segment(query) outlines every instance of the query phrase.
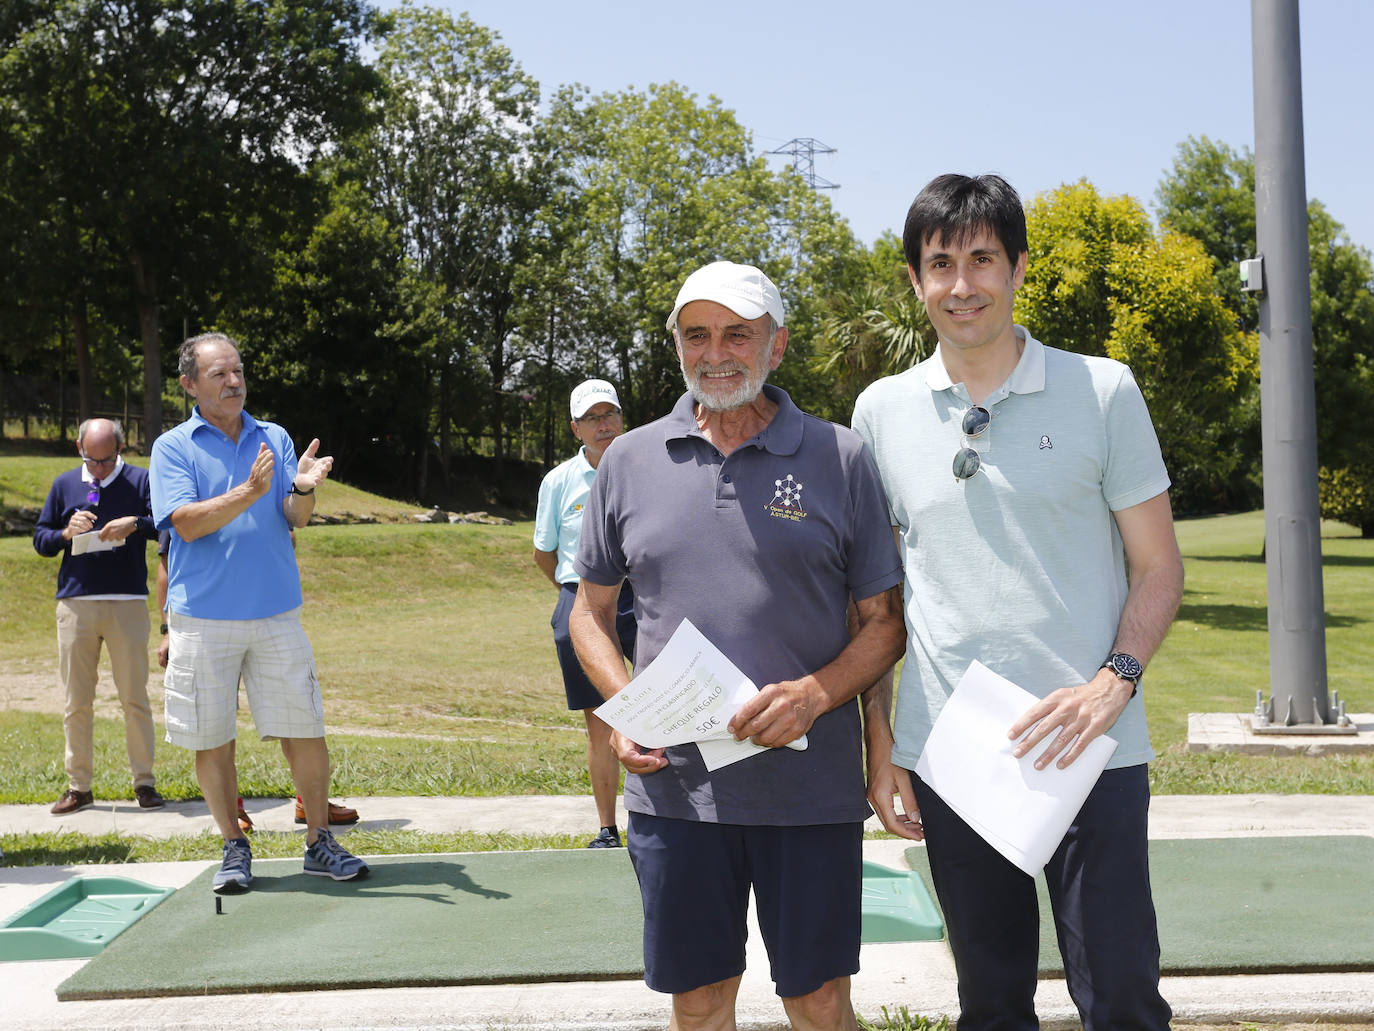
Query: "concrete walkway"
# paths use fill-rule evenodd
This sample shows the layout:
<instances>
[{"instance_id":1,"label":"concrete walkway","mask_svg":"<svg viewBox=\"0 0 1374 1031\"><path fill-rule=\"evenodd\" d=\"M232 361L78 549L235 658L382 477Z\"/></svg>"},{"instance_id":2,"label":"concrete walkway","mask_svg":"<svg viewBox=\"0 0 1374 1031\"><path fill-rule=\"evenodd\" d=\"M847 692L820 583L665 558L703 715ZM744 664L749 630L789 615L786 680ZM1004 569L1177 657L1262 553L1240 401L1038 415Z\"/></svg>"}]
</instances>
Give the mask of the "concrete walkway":
<instances>
[{"instance_id":1,"label":"concrete walkway","mask_svg":"<svg viewBox=\"0 0 1374 1031\"><path fill-rule=\"evenodd\" d=\"M668 1001L637 982L562 983L142 999L57 1003L54 991L84 960L0 963L0 1026L17 1031L84 1029L336 1029L411 1028L588 1031L634 1031L667 1025ZM1165 978L1164 989L1179 1023L1374 1021L1374 973ZM1151 803L1152 838L1344 834L1374 835L1374 796L1160 796ZM591 834L597 821L589 797L537 797L509 798L342 798L360 810L363 827L437 831L461 830ZM947 948L939 942L864 945L852 990L857 1011L871 1020L900 1006L930 1017L957 1012L955 976ZM155 837L192 834L211 828L204 803L180 803L146 813L128 802L99 806L65 818L52 817L45 806L0 806L0 825L9 834L66 827L89 835L107 832ZM158 886L181 887L218 857L190 862L91 867L0 867L0 920L71 876L83 873L129 876ZM767 974L767 962L755 927L738 1007L740 1028L755 1031L787 1027ZM1037 1001L1044 1028L1077 1028L1077 1018L1061 979L1040 983ZM293 830L292 802L249 801L250 812L261 829ZM866 841L865 858L902 869L904 841Z\"/></svg>"}]
</instances>

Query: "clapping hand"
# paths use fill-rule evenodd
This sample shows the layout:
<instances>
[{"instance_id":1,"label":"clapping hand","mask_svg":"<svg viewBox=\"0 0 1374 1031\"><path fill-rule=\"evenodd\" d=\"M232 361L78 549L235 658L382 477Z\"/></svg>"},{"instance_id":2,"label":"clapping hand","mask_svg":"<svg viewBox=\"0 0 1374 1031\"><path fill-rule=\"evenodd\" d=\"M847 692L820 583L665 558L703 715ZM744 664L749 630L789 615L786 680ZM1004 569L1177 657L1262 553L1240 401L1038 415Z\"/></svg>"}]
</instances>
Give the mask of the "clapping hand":
<instances>
[{"instance_id":1,"label":"clapping hand","mask_svg":"<svg viewBox=\"0 0 1374 1031\"><path fill-rule=\"evenodd\" d=\"M319 438L314 438L298 459L297 473L293 483L299 493L308 493L313 490L326 479L334 461L333 456L317 457L317 452L320 445Z\"/></svg>"}]
</instances>

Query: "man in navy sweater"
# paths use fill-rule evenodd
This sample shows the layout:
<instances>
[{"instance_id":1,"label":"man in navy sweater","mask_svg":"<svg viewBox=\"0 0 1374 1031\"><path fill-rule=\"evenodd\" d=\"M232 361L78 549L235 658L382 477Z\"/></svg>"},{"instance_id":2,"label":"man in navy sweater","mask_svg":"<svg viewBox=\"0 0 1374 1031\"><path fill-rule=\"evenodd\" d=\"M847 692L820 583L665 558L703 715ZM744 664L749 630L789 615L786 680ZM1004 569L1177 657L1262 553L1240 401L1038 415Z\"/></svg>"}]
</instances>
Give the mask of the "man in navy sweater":
<instances>
[{"instance_id":1,"label":"man in navy sweater","mask_svg":"<svg viewBox=\"0 0 1374 1031\"><path fill-rule=\"evenodd\" d=\"M101 643L105 644L125 718L126 744L136 799L142 808L160 808L166 803L156 790L153 772L154 730L147 689L149 671L146 542L158 538L151 514L148 471L123 462L123 430L118 422L93 418L80 424L77 444L82 466L59 475L53 482L33 535L35 551L49 557L61 554L56 593L60 676L66 692L64 723L67 788L50 811L63 816L93 804L93 708Z\"/></svg>"}]
</instances>

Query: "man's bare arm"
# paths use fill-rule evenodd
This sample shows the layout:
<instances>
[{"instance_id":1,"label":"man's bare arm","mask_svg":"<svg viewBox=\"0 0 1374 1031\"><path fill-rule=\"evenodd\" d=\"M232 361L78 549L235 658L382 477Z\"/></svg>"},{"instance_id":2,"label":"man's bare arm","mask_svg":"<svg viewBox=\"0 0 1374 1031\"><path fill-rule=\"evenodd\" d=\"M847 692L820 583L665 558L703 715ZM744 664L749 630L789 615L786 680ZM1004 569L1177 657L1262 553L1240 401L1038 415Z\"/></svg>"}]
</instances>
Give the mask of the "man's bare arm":
<instances>
[{"instance_id":1,"label":"man's bare arm","mask_svg":"<svg viewBox=\"0 0 1374 1031\"><path fill-rule=\"evenodd\" d=\"M556 572L558 555L557 551L542 551L536 548L533 551L533 562L555 587L561 587L556 578Z\"/></svg>"},{"instance_id":2,"label":"man's bare arm","mask_svg":"<svg viewBox=\"0 0 1374 1031\"><path fill-rule=\"evenodd\" d=\"M604 699L610 699L629 683L630 678L616 628L616 614L621 585L598 585L582 579L569 620L570 636L583 670ZM610 744L626 771L642 774L651 773L668 765L662 748L647 750L613 729Z\"/></svg>"},{"instance_id":3,"label":"man's bare arm","mask_svg":"<svg viewBox=\"0 0 1374 1031\"><path fill-rule=\"evenodd\" d=\"M766 685L738 711L728 726L737 739L751 738L756 744L777 748L805 734L819 716L852 699L874 683L901 655L905 639L900 587L894 587L856 603L858 630L837 657L819 670L795 680Z\"/></svg>"},{"instance_id":4,"label":"man's bare arm","mask_svg":"<svg viewBox=\"0 0 1374 1031\"><path fill-rule=\"evenodd\" d=\"M1184 575L1167 492L1115 514L1128 562L1129 587L1112 650L1126 652L1147 665L1166 635L1182 598ZM1041 770L1057 757L1061 769L1073 763L1090 741L1104 732L1116 721L1135 689L1108 669L1100 669L1087 684L1056 690L1025 712L1009 730L1008 735L1014 741L1039 721L1038 725L1012 751L1019 758L1046 740L1049 744L1034 763Z\"/></svg>"},{"instance_id":5,"label":"man's bare arm","mask_svg":"<svg viewBox=\"0 0 1374 1031\"><path fill-rule=\"evenodd\" d=\"M171 515L172 525L183 540L189 542L217 531L242 514L270 489L275 467L275 460L272 452L264 442L260 447L248 479L216 497L188 503L177 508Z\"/></svg>"}]
</instances>

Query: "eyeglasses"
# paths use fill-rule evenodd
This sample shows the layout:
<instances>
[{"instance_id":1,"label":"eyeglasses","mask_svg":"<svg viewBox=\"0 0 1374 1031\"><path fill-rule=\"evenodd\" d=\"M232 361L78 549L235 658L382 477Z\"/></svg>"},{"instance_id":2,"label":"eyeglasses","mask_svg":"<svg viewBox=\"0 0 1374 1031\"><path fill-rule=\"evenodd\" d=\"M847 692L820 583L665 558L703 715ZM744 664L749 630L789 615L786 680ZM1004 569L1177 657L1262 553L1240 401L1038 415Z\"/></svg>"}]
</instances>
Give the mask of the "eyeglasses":
<instances>
[{"instance_id":1,"label":"eyeglasses","mask_svg":"<svg viewBox=\"0 0 1374 1031\"><path fill-rule=\"evenodd\" d=\"M575 420L581 423L586 423L594 425L600 425L609 423L621 419L622 413L619 409L600 415L585 415Z\"/></svg>"},{"instance_id":2,"label":"eyeglasses","mask_svg":"<svg viewBox=\"0 0 1374 1031\"><path fill-rule=\"evenodd\" d=\"M82 452L81 456L84 463L95 468L99 468L116 465L118 459L118 453L107 458L93 458Z\"/></svg>"},{"instance_id":3,"label":"eyeglasses","mask_svg":"<svg viewBox=\"0 0 1374 1031\"><path fill-rule=\"evenodd\" d=\"M956 481L964 481L974 476L980 470L982 463L978 450L964 445L954 456L952 468ZM991 413L983 406L976 405L969 408L963 415L961 429L963 436L970 439L978 438L990 425Z\"/></svg>"}]
</instances>

